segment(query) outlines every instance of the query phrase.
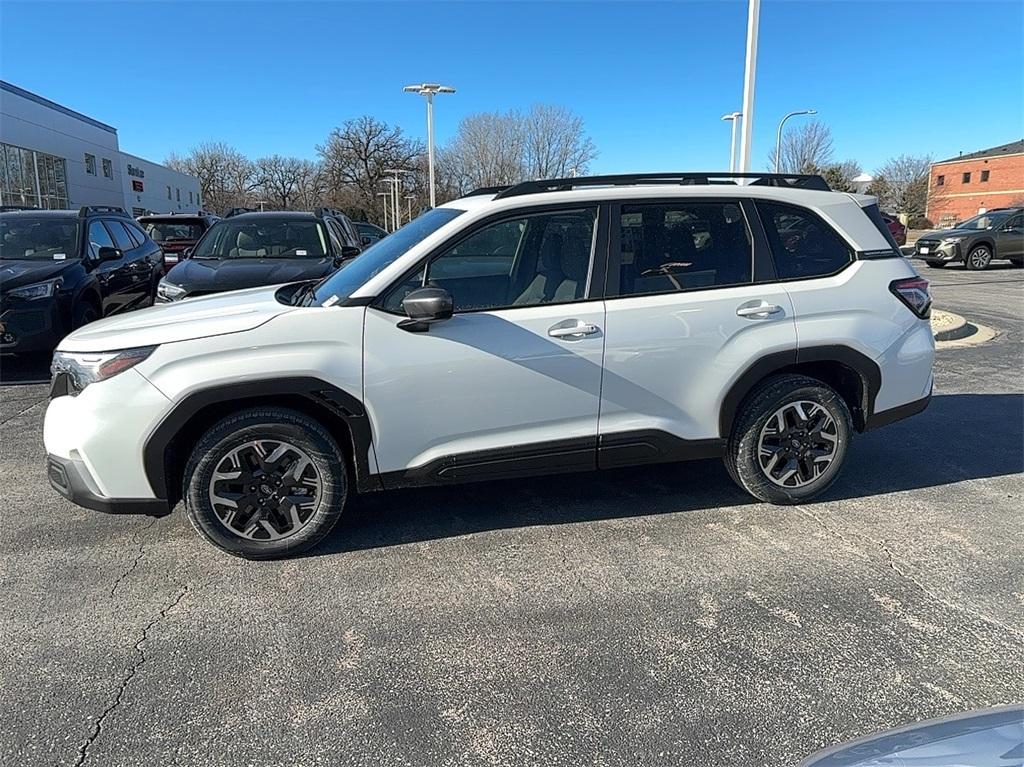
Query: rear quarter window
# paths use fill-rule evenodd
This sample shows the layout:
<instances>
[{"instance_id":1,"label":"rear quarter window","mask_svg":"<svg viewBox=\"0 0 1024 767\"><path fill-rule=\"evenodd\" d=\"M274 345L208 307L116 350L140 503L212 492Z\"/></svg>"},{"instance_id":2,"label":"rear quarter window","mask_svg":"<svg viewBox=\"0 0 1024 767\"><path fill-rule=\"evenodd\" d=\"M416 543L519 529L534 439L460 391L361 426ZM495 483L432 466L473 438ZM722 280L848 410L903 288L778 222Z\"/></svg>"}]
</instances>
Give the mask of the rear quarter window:
<instances>
[{"instance_id":1,"label":"rear quarter window","mask_svg":"<svg viewBox=\"0 0 1024 767\"><path fill-rule=\"evenodd\" d=\"M778 280L803 279L831 275L840 271L853 261L854 255L853 250L833 229L814 213L806 209L783 204L757 201L755 204L769 242Z\"/></svg>"}]
</instances>

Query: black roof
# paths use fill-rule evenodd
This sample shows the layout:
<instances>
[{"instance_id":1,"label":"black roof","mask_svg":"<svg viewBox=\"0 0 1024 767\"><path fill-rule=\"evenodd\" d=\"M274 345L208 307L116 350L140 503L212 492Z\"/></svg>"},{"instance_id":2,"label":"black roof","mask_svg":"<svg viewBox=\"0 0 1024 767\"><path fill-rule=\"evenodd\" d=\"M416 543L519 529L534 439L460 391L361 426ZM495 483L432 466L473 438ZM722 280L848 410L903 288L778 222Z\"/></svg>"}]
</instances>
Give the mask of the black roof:
<instances>
[{"instance_id":1,"label":"black roof","mask_svg":"<svg viewBox=\"0 0 1024 767\"><path fill-rule=\"evenodd\" d=\"M1024 153L1024 139L1020 139L1009 143L990 148L938 161L932 164L940 164L964 160L982 159Z\"/></svg>"},{"instance_id":2,"label":"black roof","mask_svg":"<svg viewBox=\"0 0 1024 767\"><path fill-rule=\"evenodd\" d=\"M253 212L239 213L229 217L231 221L238 220L257 220L280 219L305 220L316 220L314 213L307 211L268 211L260 212Z\"/></svg>"}]
</instances>

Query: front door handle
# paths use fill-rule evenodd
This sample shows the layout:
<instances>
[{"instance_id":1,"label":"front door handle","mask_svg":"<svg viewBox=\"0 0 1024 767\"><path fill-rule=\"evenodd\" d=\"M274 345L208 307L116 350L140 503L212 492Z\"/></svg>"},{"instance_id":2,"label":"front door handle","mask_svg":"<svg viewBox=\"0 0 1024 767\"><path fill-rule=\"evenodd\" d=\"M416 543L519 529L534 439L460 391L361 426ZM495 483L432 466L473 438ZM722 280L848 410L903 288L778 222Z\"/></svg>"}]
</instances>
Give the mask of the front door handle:
<instances>
[{"instance_id":1,"label":"front door handle","mask_svg":"<svg viewBox=\"0 0 1024 767\"><path fill-rule=\"evenodd\" d=\"M777 314L783 311L782 307L762 301L752 305L742 305L736 309L737 316L743 317L762 318Z\"/></svg>"},{"instance_id":2,"label":"front door handle","mask_svg":"<svg viewBox=\"0 0 1024 767\"><path fill-rule=\"evenodd\" d=\"M563 338L576 339L595 334L601 331L596 325L578 320L568 320L559 323L548 329L548 336L555 338Z\"/></svg>"}]
</instances>

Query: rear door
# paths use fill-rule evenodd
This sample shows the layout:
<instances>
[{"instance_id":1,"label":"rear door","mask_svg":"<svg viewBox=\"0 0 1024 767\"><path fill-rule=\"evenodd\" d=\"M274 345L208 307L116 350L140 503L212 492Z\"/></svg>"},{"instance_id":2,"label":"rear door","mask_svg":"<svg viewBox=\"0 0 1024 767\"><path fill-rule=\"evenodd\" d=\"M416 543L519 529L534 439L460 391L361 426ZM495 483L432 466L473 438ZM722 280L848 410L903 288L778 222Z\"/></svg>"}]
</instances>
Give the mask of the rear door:
<instances>
[{"instance_id":1,"label":"rear door","mask_svg":"<svg viewBox=\"0 0 1024 767\"><path fill-rule=\"evenodd\" d=\"M1024 256L1024 214L1019 213L1010 217L997 231L996 257L1018 259Z\"/></svg>"},{"instance_id":2,"label":"rear door","mask_svg":"<svg viewBox=\"0 0 1024 767\"><path fill-rule=\"evenodd\" d=\"M443 246L366 311L364 342L364 396L374 435L374 446L385 486L436 481L594 468L602 368L604 308L601 300L588 300L598 225L598 205L507 214L479 224ZM455 311L451 319L432 324L426 333L400 329L402 299L412 290L425 285L444 287L453 295Z\"/></svg>"},{"instance_id":3,"label":"rear door","mask_svg":"<svg viewBox=\"0 0 1024 767\"><path fill-rule=\"evenodd\" d=\"M599 465L603 468L632 463L714 455L720 451L719 412L728 387L757 357L779 351L796 351L796 332L791 301L784 288L771 282L773 275L764 240L749 203L733 199L675 198L624 202L613 209L606 306L604 377L601 400Z\"/></svg>"},{"instance_id":4,"label":"rear door","mask_svg":"<svg viewBox=\"0 0 1024 767\"><path fill-rule=\"evenodd\" d=\"M141 246L135 241L125 225L118 219L105 219L104 223L116 245L123 253L121 268L126 279L127 291L126 301L130 307L141 303L148 297L152 274L152 268L146 248Z\"/></svg>"},{"instance_id":5,"label":"rear door","mask_svg":"<svg viewBox=\"0 0 1024 767\"><path fill-rule=\"evenodd\" d=\"M88 224L89 255L102 297L102 314L107 315L121 311L130 303L132 295L132 283L130 275L124 268L125 258L124 253L118 259L99 261L99 250L104 247L113 248L118 247L108 229L100 219L92 219Z\"/></svg>"}]
</instances>

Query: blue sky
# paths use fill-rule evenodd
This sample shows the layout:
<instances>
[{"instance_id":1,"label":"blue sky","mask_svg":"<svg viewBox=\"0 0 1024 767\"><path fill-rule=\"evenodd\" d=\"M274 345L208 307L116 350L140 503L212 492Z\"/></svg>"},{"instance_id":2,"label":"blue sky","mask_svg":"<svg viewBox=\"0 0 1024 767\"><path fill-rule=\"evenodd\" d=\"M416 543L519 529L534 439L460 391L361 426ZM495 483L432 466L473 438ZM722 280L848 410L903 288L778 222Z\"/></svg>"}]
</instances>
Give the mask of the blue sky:
<instances>
[{"instance_id":1,"label":"blue sky","mask_svg":"<svg viewBox=\"0 0 1024 767\"><path fill-rule=\"evenodd\" d=\"M405 82L436 81L457 86L458 94L439 98L436 113L439 144L452 135L461 117L474 112L528 107L535 102L562 104L580 114L600 153L592 172L727 169L730 128L719 117L741 107L746 0L714 2L319 2L161 2L71 3L0 1L0 77L117 127L122 149L157 161L205 140L224 140L252 156L275 153L312 157L332 127L360 114L372 114L422 138L425 133L423 98L400 92ZM764 169L779 117L791 109L813 107L834 132L835 159L855 158L869 171L897 153L930 153L939 159L1021 138L1024 133L1024 2L868 2L763 0L752 165Z\"/></svg>"}]
</instances>

